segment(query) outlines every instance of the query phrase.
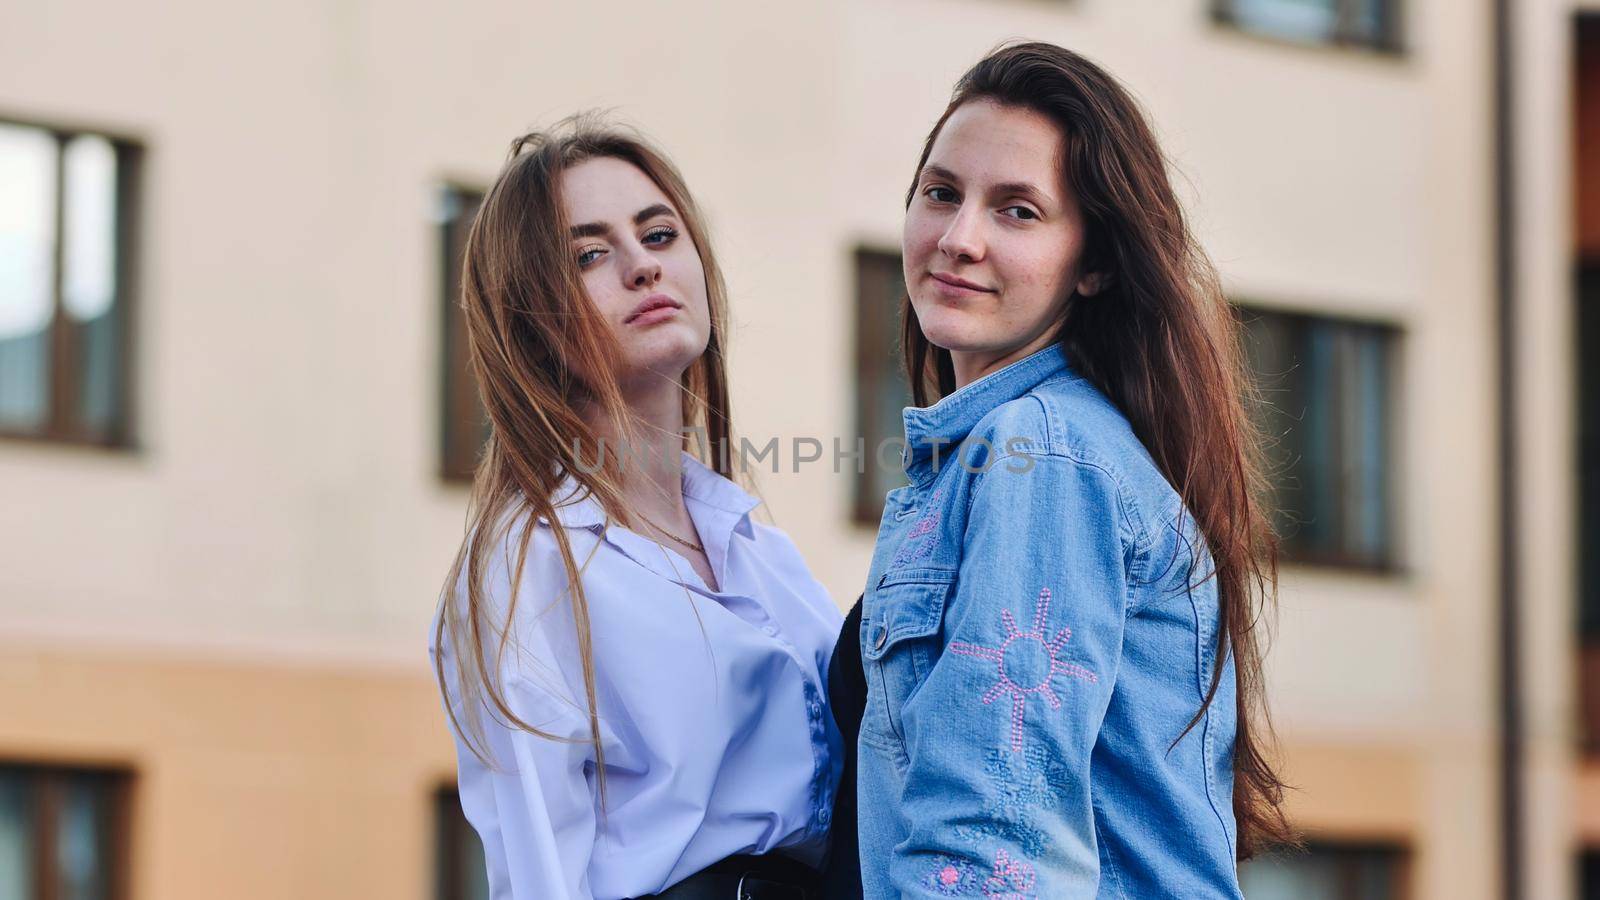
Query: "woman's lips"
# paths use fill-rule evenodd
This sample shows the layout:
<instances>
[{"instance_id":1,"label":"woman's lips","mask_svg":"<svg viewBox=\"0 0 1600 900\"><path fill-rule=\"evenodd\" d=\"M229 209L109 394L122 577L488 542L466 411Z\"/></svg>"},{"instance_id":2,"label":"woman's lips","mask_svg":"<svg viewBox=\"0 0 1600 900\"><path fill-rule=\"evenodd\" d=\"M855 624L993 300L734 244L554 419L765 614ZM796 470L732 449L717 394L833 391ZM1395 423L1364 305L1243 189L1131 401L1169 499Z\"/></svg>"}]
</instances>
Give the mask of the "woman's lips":
<instances>
[{"instance_id":1,"label":"woman's lips","mask_svg":"<svg viewBox=\"0 0 1600 900\"><path fill-rule=\"evenodd\" d=\"M624 320L624 324L633 325L648 325L668 319L681 310L682 304L663 294L654 294L647 298Z\"/></svg>"},{"instance_id":2,"label":"woman's lips","mask_svg":"<svg viewBox=\"0 0 1600 900\"><path fill-rule=\"evenodd\" d=\"M981 293L994 293L994 289L985 287L957 276L941 273L930 273L932 280L936 282L940 292L953 296L968 296Z\"/></svg>"}]
</instances>

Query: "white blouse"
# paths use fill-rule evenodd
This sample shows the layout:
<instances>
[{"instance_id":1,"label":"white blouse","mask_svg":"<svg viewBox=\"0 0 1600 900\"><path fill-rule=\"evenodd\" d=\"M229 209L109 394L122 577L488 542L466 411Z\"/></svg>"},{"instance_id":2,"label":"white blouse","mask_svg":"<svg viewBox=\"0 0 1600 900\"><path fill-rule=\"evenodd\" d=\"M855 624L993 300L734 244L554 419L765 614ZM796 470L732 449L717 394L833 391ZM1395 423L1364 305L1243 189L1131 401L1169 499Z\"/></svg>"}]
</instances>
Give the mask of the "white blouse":
<instances>
[{"instance_id":1,"label":"white blouse","mask_svg":"<svg viewBox=\"0 0 1600 900\"><path fill-rule=\"evenodd\" d=\"M683 556L607 520L601 506L588 495L557 507L558 526L567 530L589 604L597 701L606 769L606 810L601 810L571 607L565 595L566 574L548 520L539 518L521 578L511 644L501 668L506 700L520 718L572 741L552 740L507 727L485 708L480 715L495 765L487 768L456 734L460 797L465 814L482 839L493 898L622 898L657 893L728 855L778 850L814 865L821 861L843 756L840 735L826 706L827 665L843 618L783 532L750 519L758 500L685 453L683 494L720 589L711 591ZM512 528L489 568L485 589L503 610L524 522ZM459 702L453 650L431 645L430 654L444 653L447 704ZM556 497L571 495L571 480Z\"/></svg>"}]
</instances>

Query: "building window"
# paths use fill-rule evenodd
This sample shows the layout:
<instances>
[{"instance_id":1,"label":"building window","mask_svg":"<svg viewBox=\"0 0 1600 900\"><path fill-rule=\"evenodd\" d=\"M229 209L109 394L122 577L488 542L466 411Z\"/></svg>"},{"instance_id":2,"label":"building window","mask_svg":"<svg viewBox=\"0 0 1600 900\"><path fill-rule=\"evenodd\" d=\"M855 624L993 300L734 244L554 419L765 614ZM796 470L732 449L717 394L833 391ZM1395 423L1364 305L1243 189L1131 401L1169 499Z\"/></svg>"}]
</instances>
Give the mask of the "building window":
<instances>
[{"instance_id":1,"label":"building window","mask_svg":"<svg viewBox=\"0 0 1600 900\"><path fill-rule=\"evenodd\" d=\"M438 900L488 900L489 893L483 846L477 834L463 814L456 787L450 786L439 789L435 798L436 844L437 874L435 896Z\"/></svg>"},{"instance_id":2,"label":"building window","mask_svg":"<svg viewBox=\"0 0 1600 900\"><path fill-rule=\"evenodd\" d=\"M115 446L129 442L129 314L134 256L134 219L138 149L131 143L97 134L0 121L0 247L0 435Z\"/></svg>"},{"instance_id":3,"label":"building window","mask_svg":"<svg viewBox=\"0 0 1600 900\"><path fill-rule=\"evenodd\" d=\"M441 475L448 480L470 480L490 431L489 421L468 365L468 349L465 319L461 305L462 263L467 236L483 198L482 191L448 184L440 189L438 198L441 275L441 302L443 349L442 357L440 446L441 452Z\"/></svg>"},{"instance_id":4,"label":"building window","mask_svg":"<svg viewBox=\"0 0 1600 900\"><path fill-rule=\"evenodd\" d=\"M1408 854L1403 848L1392 845L1355 845L1310 843L1305 851L1270 855L1253 859L1240 866L1240 884L1244 895L1252 900L1404 900L1408 895Z\"/></svg>"},{"instance_id":5,"label":"building window","mask_svg":"<svg viewBox=\"0 0 1600 900\"><path fill-rule=\"evenodd\" d=\"M1361 46L1390 51L1400 50L1399 0L1213 0L1213 17L1220 22L1247 32L1303 43Z\"/></svg>"},{"instance_id":6,"label":"building window","mask_svg":"<svg viewBox=\"0 0 1600 900\"><path fill-rule=\"evenodd\" d=\"M1577 871L1577 897L1581 900L1600 900L1600 850L1593 848L1586 848L1579 853Z\"/></svg>"},{"instance_id":7,"label":"building window","mask_svg":"<svg viewBox=\"0 0 1600 900\"><path fill-rule=\"evenodd\" d=\"M1600 755L1600 16L1585 16L1576 25L1574 100L1571 110L1575 138L1574 178L1576 205L1575 344L1571 347L1576 366L1578 460L1576 516L1578 525L1578 589L1580 653L1580 688L1583 750L1592 757ZM1600 857L1590 857L1588 863L1593 892L1582 896L1600 898Z\"/></svg>"},{"instance_id":8,"label":"building window","mask_svg":"<svg viewBox=\"0 0 1600 900\"><path fill-rule=\"evenodd\" d=\"M1580 690L1583 731L1583 749L1591 756L1600 755L1600 507L1600 398L1600 361L1596 360L1595 348L1600 346L1600 259L1579 266L1576 289L1578 404L1578 474L1579 501L1577 505L1579 574Z\"/></svg>"},{"instance_id":9,"label":"building window","mask_svg":"<svg viewBox=\"0 0 1600 900\"><path fill-rule=\"evenodd\" d=\"M117 772L0 764L0 897L21 900L68 898L72 900L120 900L128 896L128 774Z\"/></svg>"},{"instance_id":10,"label":"building window","mask_svg":"<svg viewBox=\"0 0 1600 900\"><path fill-rule=\"evenodd\" d=\"M1258 381L1262 401L1254 412L1267 441L1266 456L1284 558L1305 563L1390 569L1395 563L1395 519L1392 460L1397 331L1388 326L1248 308L1242 314L1247 359Z\"/></svg>"},{"instance_id":11,"label":"building window","mask_svg":"<svg viewBox=\"0 0 1600 900\"><path fill-rule=\"evenodd\" d=\"M902 411L913 402L901 365L899 309L905 293L900 254L862 248L855 252L856 308L857 433L864 441L864 472L856 474L853 518L857 523L875 526L879 523L886 492L907 483L896 452L904 438Z\"/></svg>"}]
</instances>

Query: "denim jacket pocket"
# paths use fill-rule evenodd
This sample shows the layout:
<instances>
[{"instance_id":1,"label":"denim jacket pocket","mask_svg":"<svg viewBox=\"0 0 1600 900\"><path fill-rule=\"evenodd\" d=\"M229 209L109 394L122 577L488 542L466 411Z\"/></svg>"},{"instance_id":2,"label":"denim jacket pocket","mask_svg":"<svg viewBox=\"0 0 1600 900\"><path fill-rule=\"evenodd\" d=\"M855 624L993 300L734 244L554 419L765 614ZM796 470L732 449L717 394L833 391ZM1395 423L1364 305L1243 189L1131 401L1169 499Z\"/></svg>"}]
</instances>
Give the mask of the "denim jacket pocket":
<instances>
[{"instance_id":1,"label":"denim jacket pocket","mask_svg":"<svg viewBox=\"0 0 1600 900\"><path fill-rule=\"evenodd\" d=\"M956 575L954 570L930 568L908 568L884 574L878 583L870 606L871 618L862 622L863 659L868 683L868 702L861 729L862 740L903 757L904 739L900 722L902 709L926 677L933 658L947 600Z\"/></svg>"}]
</instances>

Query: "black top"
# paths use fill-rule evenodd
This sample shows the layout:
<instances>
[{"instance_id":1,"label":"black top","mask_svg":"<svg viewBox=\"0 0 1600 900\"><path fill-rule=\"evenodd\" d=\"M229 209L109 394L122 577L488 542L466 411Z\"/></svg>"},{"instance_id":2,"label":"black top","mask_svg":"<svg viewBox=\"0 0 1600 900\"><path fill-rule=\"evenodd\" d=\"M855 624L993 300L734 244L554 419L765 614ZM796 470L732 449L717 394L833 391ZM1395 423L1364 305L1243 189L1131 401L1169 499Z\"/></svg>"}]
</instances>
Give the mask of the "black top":
<instances>
[{"instance_id":1,"label":"black top","mask_svg":"<svg viewBox=\"0 0 1600 900\"><path fill-rule=\"evenodd\" d=\"M828 690L831 709L843 739L844 762L840 783L837 789L832 817L831 847L823 874L824 896L832 900L845 900L862 897L857 821L856 786L856 745L866 700L866 685L860 650L860 633L862 602L860 597L846 617L829 666Z\"/></svg>"}]
</instances>

